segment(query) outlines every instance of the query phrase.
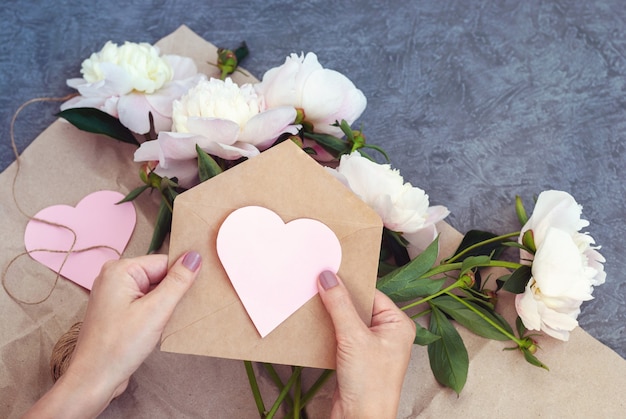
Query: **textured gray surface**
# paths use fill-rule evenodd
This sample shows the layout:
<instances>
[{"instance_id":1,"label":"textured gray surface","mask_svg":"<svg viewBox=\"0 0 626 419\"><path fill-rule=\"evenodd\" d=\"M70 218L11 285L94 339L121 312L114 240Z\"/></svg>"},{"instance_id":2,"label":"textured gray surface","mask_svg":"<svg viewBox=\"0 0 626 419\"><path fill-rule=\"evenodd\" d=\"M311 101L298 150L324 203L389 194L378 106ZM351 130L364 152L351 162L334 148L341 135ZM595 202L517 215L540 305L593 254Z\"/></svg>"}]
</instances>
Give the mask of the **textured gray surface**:
<instances>
[{"instance_id":1,"label":"textured gray surface","mask_svg":"<svg viewBox=\"0 0 626 419\"><path fill-rule=\"evenodd\" d=\"M591 334L626 358L626 283L623 277L626 265L623 259L626 207L623 169L626 165L623 140L626 127L626 10L621 1L572 2L560 1L345 1L270 1L251 4L245 1L209 2L179 0L108 2L66 1L4 1L0 13L0 136L0 170L6 168L13 160L8 138L10 118L18 105L39 96L62 96L71 92L64 80L78 75L81 61L110 39L154 42L184 24L216 45L233 46L245 38L252 52L245 65L255 76L278 64L291 52L316 51L322 64L345 73L368 97L368 107L360 120L370 142L384 146L406 179L428 191L432 203L445 205L453 212L448 221L461 232L477 227L503 233L518 228L511 203L517 193L528 202L542 190L554 188L569 191L584 207L584 216L591 221L591 231L606 258L607 283L596 290L594 300L585 304L579 323ZM15 131L22 149L54 120L57 104L37 104L22 113Z\"/></svg>"}]
</instances>

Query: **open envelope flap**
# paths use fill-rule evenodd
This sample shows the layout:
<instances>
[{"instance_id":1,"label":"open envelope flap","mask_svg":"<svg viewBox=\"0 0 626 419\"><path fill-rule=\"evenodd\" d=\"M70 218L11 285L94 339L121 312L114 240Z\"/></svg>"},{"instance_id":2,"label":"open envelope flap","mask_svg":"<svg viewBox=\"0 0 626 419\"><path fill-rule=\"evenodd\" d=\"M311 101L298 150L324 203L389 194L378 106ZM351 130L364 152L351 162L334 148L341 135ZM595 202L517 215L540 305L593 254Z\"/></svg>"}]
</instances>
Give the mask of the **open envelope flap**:
<instances>
[{"instance_id":1,"label":"open envelope flap","mask_svg":"<svg viewBox=\"0 0 626 419\"><path fill-rule=\"evenodd\" d=\"M317 295L313 298L264 338L260 337L230 282L217 255L215 243L220 225L233 210L250 205L258 205L274 211L286 222L299 218L317 219L327 225L338 236L343 252L339 273L350 292L360 315L367 324L371 316L382 230L382 221L376 213L291 141L286 141L194 188L178 196L175 202L170 247L170 264L188 250L194 249L202 254L203 266L196 282L177 307L163 334L161 348L165 351L324 368L335 368L335 338L331 320Z\"/></svg>"}]
</instances>

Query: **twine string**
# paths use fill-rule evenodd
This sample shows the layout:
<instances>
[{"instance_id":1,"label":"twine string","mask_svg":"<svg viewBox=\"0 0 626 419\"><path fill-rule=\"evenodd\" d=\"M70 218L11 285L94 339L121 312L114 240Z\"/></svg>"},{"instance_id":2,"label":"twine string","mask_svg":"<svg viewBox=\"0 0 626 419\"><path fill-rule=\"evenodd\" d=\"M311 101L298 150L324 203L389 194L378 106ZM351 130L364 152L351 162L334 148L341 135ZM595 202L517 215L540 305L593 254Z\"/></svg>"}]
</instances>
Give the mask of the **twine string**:
<instances>
[{"instance_id":1,"label":"twine string","mask_svg":"<svg viewBox=\"0 0 626 419\"><path fill-rule=\"evenodd\" d=\"M54 101L52 102L66 101L78 95L75 92L62 97L41 97L28 100L18 107L13 116L10 123L10 142L14 154L16 166L16 170L13 177L12 184L12 197L15 205L19 212L27 218L33 218L25 212L21 207L16 197L15 189L18 176L21 166L20 153L19 153L15 139L14 130L16 120L20 113L28 106L34 103Z\"/></svg>"},{"instance_id":2,"label":"twine string","mask_svg":"<svg viewBox=\"0 0 626 419\"><path fill-rule=\"evenodd\" d=\"M78 239L75 230L68 226L63 224L54 222L29 215L20 205L16 192L16 186L21 166L21 158L15 138L15 124L18 116L26 107L34 103L52 101L65 101L77 95L73 93L62 97L43 97L30 99L17 108L10 122L10 143L15 157L16 169L12 181L11 195L14 205L22 215L32 221L40 222L51 226L65 229L72 234L72 241L70 246L67 250L49 249L34 249L23 252L12 258L3 270L1 281L3 289L14 300L22 304L29 305L36 305L45 302L50 296L56 287L63 268L72 254L84 252L91 250L106 248L112 250L119 256L122 254L116 249L107 245L97 245L79 249L75 248ZM7 276L9 269L13 264L17 260L23 256L35 252L64 253L65 255L59 268L55 276L54 282L44 297L36 301L30 301L22 299L12 292L7 283Z\"/></svg>"},{"instance_id":3,"label":"twine string","mask_svg":"<svg viewBox=\"0 0 626 419\"><path fill-rule=\"evenodd\" d=\"M68 250L48 249L33 249L29 251L25 251L12 258L3 270L1 281L3 289L14 301L26 305L36 305L45 302L51 295L58 283L63 268L71 255L97 249L111 249L121 258L121 252L109 245L97 245L76 249L76 245L78 237L75 230L68 226L29 215L20 205L16 195L16 186L21 167L20 154L15 140L14 129L17 118L23 109L34 103L43 102L53 102L66 101L78 95L73 93L62 97L42 97L30 99L22 104L15 112L10 123L10 141L15 158L16 168L11 185L11 193L13 202L18 211L30 221L40 222L51 226L65 229L72 234L72 242ZM15 261L24 256L36 252L63 253L64 255L61 265L56 273L54 281L44 297L36 301L28 301L21 298L11 291L7 283L7 277L9 269ZM78 322L71 327L57 342L52 351L50 362L50 370L54 382L65 372L71 361L82 323Z\"/></svg>"}]
</instances>

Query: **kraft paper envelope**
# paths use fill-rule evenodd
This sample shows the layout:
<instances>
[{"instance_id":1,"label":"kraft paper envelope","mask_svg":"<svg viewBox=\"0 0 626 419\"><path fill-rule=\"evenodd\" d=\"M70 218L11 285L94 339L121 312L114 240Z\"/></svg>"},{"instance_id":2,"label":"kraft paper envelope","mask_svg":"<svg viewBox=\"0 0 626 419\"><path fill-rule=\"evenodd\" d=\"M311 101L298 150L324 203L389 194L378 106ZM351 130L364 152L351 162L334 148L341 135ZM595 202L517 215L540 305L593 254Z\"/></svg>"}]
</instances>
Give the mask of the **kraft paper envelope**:
<instances>
[{"instance_id":1,"label":"kraft paper envelope","mask_svg":"<svg viewBox=\"0 0 626 419\"><path fill-rule=\"evenodd\" d=\"M225 218L234 210L251 205L265 207L279 214L285 223L300 218L316 219L327 225L339 239L342 249L342 260L338 273L350 291L360 316L368 324L371 316L382 230L381 218L346 187L291 141L286 141L271 149L201 184L178 196L175 202L170 245L170 264L188 250L194 249L202 254L203 264L199 277L176 309L162 336L161 350L165 351L323 368L335 368L335 338L332 323L317 294L264 338L260 337L228 278L217 255L215 243L218 230Z\"/></svg>"}]
</instances>

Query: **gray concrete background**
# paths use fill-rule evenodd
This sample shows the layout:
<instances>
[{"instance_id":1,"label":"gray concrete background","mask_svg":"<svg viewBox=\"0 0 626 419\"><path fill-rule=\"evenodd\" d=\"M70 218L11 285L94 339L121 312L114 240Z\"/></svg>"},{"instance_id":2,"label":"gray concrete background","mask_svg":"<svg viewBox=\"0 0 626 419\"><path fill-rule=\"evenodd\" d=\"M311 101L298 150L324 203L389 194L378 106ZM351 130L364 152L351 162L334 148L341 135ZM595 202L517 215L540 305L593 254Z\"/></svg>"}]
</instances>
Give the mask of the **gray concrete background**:
<instances>
[{"instance_id":1,"label":"gray concrete background","mask_svg":"<svg viewBox=\"0 0 626 419\"><path fill-rule=\"evenodd\" d=\"M81 61L109 40L154 42L184 24L216 45L231 47L246 39L252 53L243 65L256 76L277 65L291 52L316 51L322 64L345 73L368 97L368 107L360 120L370 142L383 146L406 179L428 191L432 204L444 204L453 212L447 221L462 232L474 227L504 233L518 228L512 205L516 193L529 202L540 191L553 188L569 191L584 207L584 216L591 221L590 230L606 258L607 283L596 290L594 300L585 304L579 320L584 329L626 358L626 292L624 251L626 206L624 182L626 115L626 9L622 1L490 1L468 0L406 1L354 0L345 1L291 0L249 2L238 0L205 2L184 0L87 2L74 0L38 1L4 1L0 11L0 171L14 161L8 138L10 118L20 103L39 96L62 96L71 92L64 80L78 76ZM22 113L15 129L20 151L55 119L56 104L35 104Z\"/></svg>"}]
</instances>

